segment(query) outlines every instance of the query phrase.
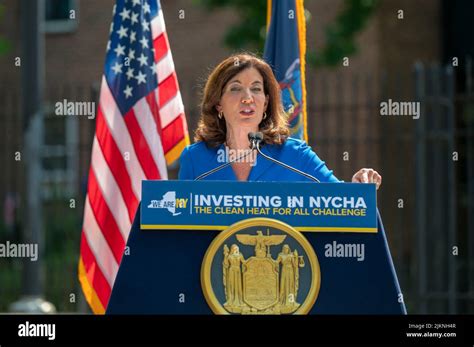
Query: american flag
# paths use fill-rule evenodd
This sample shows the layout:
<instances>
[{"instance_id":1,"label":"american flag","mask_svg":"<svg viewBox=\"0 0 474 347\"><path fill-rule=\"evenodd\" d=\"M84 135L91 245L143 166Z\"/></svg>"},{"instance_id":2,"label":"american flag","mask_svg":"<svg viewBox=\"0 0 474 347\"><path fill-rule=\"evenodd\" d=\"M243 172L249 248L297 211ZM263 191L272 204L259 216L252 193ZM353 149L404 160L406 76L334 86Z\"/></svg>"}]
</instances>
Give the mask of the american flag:
<instances>
[{"instance_id":1,"label":"american flag","mask_svg":"<svg viewBox=\"0 0 474 347\"><path fill-rule=\"evenodd\" d=\"M85 202L79 266L79 278L86 298L94 313L100 314L105 312L137 207L141 198L141 181L148 179L167 179L167 165L178 158L183 148L189 143L189 139L184 110L159 0L118 0L113 10L113 19L110 29L110 37L107 44L105 68L101 83L100 97L96 120L96 131L93 141L91 162L88 179L88 188Z\"/></svg>"}]
</instances>

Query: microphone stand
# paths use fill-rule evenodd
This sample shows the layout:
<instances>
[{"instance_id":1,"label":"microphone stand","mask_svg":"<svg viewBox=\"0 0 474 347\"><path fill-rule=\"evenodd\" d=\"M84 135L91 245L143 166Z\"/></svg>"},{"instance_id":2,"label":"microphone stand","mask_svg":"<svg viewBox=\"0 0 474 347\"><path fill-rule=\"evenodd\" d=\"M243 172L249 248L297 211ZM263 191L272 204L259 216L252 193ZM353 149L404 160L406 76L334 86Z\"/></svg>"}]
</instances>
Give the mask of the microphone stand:
<instances>
[{"instance_id":1,"label":"microphone stand","mask_svg":"<svg viewBox=\"0 0 474 347\"><path fill-rule=\"evenodd\" d=\"M304 177L310 180L315 182L320 183L320 180L313 176L295 168L273 158L263 153L260 148L260 145L263 141L263 134L260 132L250 132L248 135L251 145L251 149L246 153L236 158L213 169L202 174L195 178L195 182L203 179L214 173L223 169L235 162L245 158L249 155L256 149L259 154L268 160L279 165Z\"/></svg>"},{"instance_id":2,"label":"microphone stand","mask_svg":"<svg viewBox=\"0 0 474 347\"><path fill-rule=\"evenodd\" d=\"M252 147L256 147L258 153L268 160L269 160L285 168L303 176L315 182L320 183L320 180L313 176L295 168L275 159L263 153L260 148L260 144L263 140L263 134L260 132L256 132L258 133L255 133L251 140L252 142ZM251 134L249 134L249 137L251 137Z\"/></svg>"}]
</instances>

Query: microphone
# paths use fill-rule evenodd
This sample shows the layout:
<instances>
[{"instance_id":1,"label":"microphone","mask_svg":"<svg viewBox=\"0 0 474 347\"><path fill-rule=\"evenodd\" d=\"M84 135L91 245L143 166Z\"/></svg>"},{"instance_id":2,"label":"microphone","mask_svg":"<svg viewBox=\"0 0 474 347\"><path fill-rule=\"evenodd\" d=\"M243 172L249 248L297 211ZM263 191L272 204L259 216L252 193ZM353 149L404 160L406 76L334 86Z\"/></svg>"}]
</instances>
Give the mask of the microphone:
<instances>
[{"instance_id":1,"label":"microphone","mask_svg":"<svg viewBox=\"0 0 474 347\"><path fill-rule=\"evenodd\" d=\"M315 182L320 183L320 180L313 176L295 168L275 159L263 153L260 149L260 144L263 143L263 133L259 132L254 133L252 132L248 135L253 147L251 148L256 147L258 153L268 160L269 160L285 168L301 175Z\"/></svg>"},{"instance_id":2,"label":"microphone","mask_svg":"<svg viewBox=\"0 0 474 347\"><path fill-rule=\"evenodd\" d=\"M251 144L252 148L256 148L256 141L258 141L262 142L263 140L263 134L260 132L249 132L248 134L248 138ZM258 140L257 138L258 136Z\"/></svg>"},{"instance_id":3,"label":"microphone","mask_svg":"<svg viewBox=\"0 0 474 347\"><path fill-rule=\"evenodd\" d=\"M200 175L193 180L197 181L202 180L210 175L223 169L235 162L240 161L240 160L245 158L251 154L256 149L255 146L255 142L251 140L250 141L251 137L253 140L255 133L251 132L249 132L248 137L249 139L251 144L251 148L244 154L234 159L219 166ZM263 141L263 136L262 139ZM251 136L252 133L252 137Z\"/></svg>"}]
</instances>

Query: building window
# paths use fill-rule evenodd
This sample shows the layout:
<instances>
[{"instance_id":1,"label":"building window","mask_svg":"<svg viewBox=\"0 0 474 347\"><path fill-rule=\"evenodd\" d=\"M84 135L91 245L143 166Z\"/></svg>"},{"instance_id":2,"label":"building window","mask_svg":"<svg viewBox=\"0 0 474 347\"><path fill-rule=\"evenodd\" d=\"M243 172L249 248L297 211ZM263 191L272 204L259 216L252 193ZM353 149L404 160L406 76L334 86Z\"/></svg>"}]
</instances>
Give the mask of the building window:
<instances>
[{"instance_id":1,"label":"building window","mask_svg":"<svg viewBox=\"0 0 474 347\"><path fill-rule=\"evenodd\" d=\"M42 154L42 166L43 170L42 175L43 179L42 186L43 199L47 201L58 199L63 199L77 195L78 179L78 145L79 121L76 116L59 116L54 114L54 105L47 103L45 106L44 129L44 142Z\"/></svg>"},{"instance_id":2,"label":"building window","mask_svg":"<svg viewBox=\"0 0 474 347\"><path fill-rule=\"evenodd\" d=\"M78 0L45 0L45 33L67 33L75 31L77 27L78 21Z\"/></svg>"}]
</instances>

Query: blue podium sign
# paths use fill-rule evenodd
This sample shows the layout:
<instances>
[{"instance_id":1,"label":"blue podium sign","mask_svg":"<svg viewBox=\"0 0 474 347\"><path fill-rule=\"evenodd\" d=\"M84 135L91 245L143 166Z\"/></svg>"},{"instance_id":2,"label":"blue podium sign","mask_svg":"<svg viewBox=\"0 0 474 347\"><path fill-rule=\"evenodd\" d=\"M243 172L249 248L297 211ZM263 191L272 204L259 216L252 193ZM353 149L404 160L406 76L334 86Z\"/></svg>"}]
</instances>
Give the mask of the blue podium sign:
<instances>
[{"instance_id":1,"label":"blue podium sign","mask_svg":"<svg viewBox=\"0 0 474 347\"><path fill-rule=\"evenodd\" d=\"M223 230L241 220L260 217L276 219L286 223L299 231L330 232L377 232L376 201L376 184L332 183L311 184L299 182L235 182L231 184L224 181L162 181L158 184L154 181L142 181L141 229Z\"/></svg>"},{"instance_id":2,"label":"blue podium sign","mask_svg":"<svg viewBox=\"0 0 474 347\"><path fill-rule=\"evenodd\" d=\"M375 185L366 184L334 183L322 184L289 182L143 181L141 204L136 214L107 308L107 314L350 314L407 314L380 215L377 211Z\"/></svg>"}]
</instances>

